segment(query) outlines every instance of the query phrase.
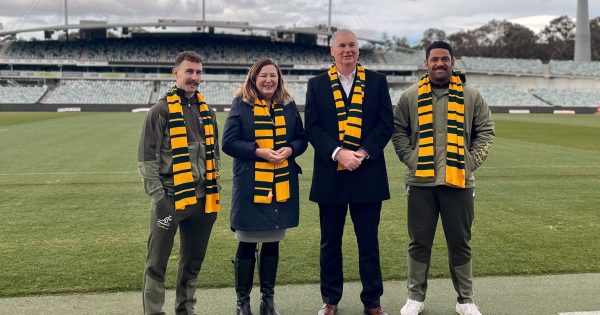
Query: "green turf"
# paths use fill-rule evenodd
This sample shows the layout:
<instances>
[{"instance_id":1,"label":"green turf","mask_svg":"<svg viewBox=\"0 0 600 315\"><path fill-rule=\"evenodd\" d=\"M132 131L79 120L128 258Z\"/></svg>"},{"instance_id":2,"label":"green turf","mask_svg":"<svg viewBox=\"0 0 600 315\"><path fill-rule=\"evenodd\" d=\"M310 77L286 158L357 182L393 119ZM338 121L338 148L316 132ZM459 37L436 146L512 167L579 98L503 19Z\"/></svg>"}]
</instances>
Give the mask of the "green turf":
<instances>
[{"instance_id":1,"label":"green turf","mask_svg":"<svg viewBox=\"0 0 600 315\"><path fill-rule=\"evenodd\" d=\"M140 290L147 238L149 201L144 195L137 169L137 145L144 114L122 113L0 113L0 296L9 296L51 293ZM496 115L497 139L488 160L477 173L476 214L473 231L474 271L476 275L502 275L600 272L600 202L600 116L512 115ZM301 227L289 231L282 244L279 283L318 283L319 224L316 205L308 201L312 168L312 151L310 147L298 162L305 169L301 179ZM405 170L388 145L387 153L392 200L384 202L380 230L383 277L387 279L405 279L407 238L405 214L406 210L403 179ZM202 286L221 287L233 284L231 260L235 252L236 242L228 224L231 186L231 158L223 156L223 207L213 231L200 282ZM344 245L345 279L358 280L356 245L351 224L347 224ZM438 229L430 273L434 277L448 276L446 250L442 230ZM168 287L173 286L177 248L168 271ZM221 129L226 116L218 114Z\"/></svg>"}]
</instances>

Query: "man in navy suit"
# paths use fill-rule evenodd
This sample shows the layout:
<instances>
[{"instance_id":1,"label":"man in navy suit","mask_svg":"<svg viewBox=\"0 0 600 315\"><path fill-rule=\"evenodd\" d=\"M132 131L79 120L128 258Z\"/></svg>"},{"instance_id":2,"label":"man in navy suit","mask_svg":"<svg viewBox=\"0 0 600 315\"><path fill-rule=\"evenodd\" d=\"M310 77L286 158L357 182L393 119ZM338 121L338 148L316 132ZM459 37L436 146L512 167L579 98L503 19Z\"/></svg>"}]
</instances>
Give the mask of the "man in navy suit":
<instances>
[{"instance_id":1,"label":"man in navy suit","mask_svg":"<svg viewBox=\"0 0 600 315\"><path fill-rule=\"evenodd\" d=\"M378 240L378 230L382 201L389 199L388 179L383 151L393 132L393 118L391 101L386 77L382 74L365 69L358 63L359 51L356 35L351 30L341 29L332 34L330 45L335 64L326 72L308 80L305 117L307 137L314 149L314 164L310 200L318 203L321 229L320 255L321 293L324 304L319 311L319 315L335 315L343 293L342 238L347 213L349 208L358 244L360 276L363 288L360 296L366 314L386 315L380 304L380 297L383 293Z\"/></svg>"}]
</instances>

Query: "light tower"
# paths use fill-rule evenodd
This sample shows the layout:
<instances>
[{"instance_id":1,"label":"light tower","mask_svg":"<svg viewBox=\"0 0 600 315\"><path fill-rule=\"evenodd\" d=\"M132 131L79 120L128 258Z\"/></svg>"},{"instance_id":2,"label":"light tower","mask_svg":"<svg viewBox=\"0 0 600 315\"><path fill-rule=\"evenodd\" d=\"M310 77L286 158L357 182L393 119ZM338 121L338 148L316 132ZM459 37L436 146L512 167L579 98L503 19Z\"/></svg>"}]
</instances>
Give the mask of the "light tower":
<instances>
[{"instance_id":1,"label":"light tower","mask_svg":"<svg viewBox=\"0 0 600 315\"><path fill-rule=\"evenodd\" d=\"M575 46L574 61L579 62L591 62L591 42L589 22L588 4L588 0L578 0L577 7L576 33L575 42Z\"/></svg>"},{"instance_id":2,"label":"light tower","mask_svg":"<svg viewBox=\"0 0 600 315\"><path fill-rule=\"evenodd\" d=\"M67 0L64 0L64 13L65 27L66 41L70 40L69 39L68 34L68 7Z\"/></svg>"}]
</instances>

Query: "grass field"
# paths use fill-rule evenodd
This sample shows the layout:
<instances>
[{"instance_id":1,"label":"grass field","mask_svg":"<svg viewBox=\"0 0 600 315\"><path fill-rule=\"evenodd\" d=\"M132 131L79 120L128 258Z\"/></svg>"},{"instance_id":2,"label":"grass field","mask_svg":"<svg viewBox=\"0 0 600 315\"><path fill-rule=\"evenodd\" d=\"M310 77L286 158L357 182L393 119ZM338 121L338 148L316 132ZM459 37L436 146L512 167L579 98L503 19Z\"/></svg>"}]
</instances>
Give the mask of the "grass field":
<instances>
[{"instance_id":1,"label":"grass field","mask_svg":"<svg viewBox=\"0 0 600 315\"><path fill-rule=\"evenodd\" d=\"M55 293L139 290L141 286L148 228L149 200L144 194L137 168L137 146L144 114L120 113L0 113L0 296L10 296ZM600 116L514 115L495 116L497 139L487 162L477 172L476 214L473 231L474 272L476 276L600 272ZM312 148L298 160L304 171L301 180L301 227L289 231L286 240L282 242L279 283L318 283L319 224L316 205L307 201L312 171ZM386 151L392 198L384 203L380 231L383 276L387 279L405 279L407 238L405 213L406 209L403 180L405 169L397 159L390 143ZM233 285L231 260L235 252L236 242L228 224L231 186L231 158L223 156L223 209L215 225L201 276L201 286L220 287ZM346 280L358 280L356 245L351 225L348 220L344 245ZM448 277L446 248L441 229L438 229L430 274L435 277ZM171 288L174 281L177 249L175 247L167 281ZM220 113L219 121L222 128L225 115Z\"/></svg>"}]
</instances>

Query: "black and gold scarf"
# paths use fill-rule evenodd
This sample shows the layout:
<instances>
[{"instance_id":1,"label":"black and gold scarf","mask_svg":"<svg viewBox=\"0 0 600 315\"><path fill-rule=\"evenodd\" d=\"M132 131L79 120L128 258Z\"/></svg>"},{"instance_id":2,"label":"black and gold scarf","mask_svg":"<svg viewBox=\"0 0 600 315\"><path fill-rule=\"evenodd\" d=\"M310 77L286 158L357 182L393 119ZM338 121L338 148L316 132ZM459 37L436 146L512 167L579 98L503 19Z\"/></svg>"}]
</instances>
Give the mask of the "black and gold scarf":
<instances>
[{"instance_id":1,"label":"black and gold scarf","mask_svg":"<svg viewBox=\"0 0 600 315\"><path fill-rule=\"evenodd\" d=\"M453 186L465 188L464 139L464 101L463 86L459 76L453 73L450 79L447 118L446 178L445 179L447 183ZM418 115L419 123L418 160L417 169L415 175L418 177L433 177L435 174L435 156L434 136L432 92L429 75L425 75L418 83Z\"/></svg>"},{"instance_id":2,"label":"black and gold scarf","mask_svg":"<svg viewBox=\"0 0 600 315\"><path fill-rule=\"evenodd\" d=\"M286 131L286 124L284 114L284 105L280 103L273 104L273 117L271 116L269 107L264 100L257 98L254 103L254 107L253 111L254 115L255 141L259 148L267 148L277 150L283 147L287 144ZM273 191L275 187L276 202L286 202L290 197L288 161L284 160L283 162L274 164L269 162L257 161L255 163L254 202L268 204L272 203Z\"/></svg>"},{"instance_id":3,"label":"black and gold scarf","mask_svg":"<svg viewBox=\"0 0 600 315\"><path fill-rule=\"evenodd\" d=\"M175 210L184 210L186 205L191 205L196 204L195 186L192 175L190 159L188 147L187 136L181 103L181 99L177 92L177 88L175 85L167 94L167 102L169 111L168 122L171 146L173 157L173 172L175 196ZM205 191L206 195L205 204L205 213L220 212L220 197L218 191L215 152L215 134L213 120L208 106L205 102L203 95L197 91L201 119L203 124L205 136L206 165L206 184Z\"/></svg>"},{"instance_id":4,"label":"black and gold scarf","mask_svg":"<svg viewBox=\"0 0 600 315\"><path fill-rule=\"evenodd\" d=\"M366 78L365 75L364 67L358 64L352 93L348 96L350 101L350 105L347 111L344 102L341 89L342 88L338 77L336 66L332 66L328 73L330 79L332 91L337 113L338 121L339 140L342 142L342 149L356 151L360 148L360 144L362 124L362 108ZM338 170L344 170L343 166L338 163Z\"/></svg>"}]
</instances>

